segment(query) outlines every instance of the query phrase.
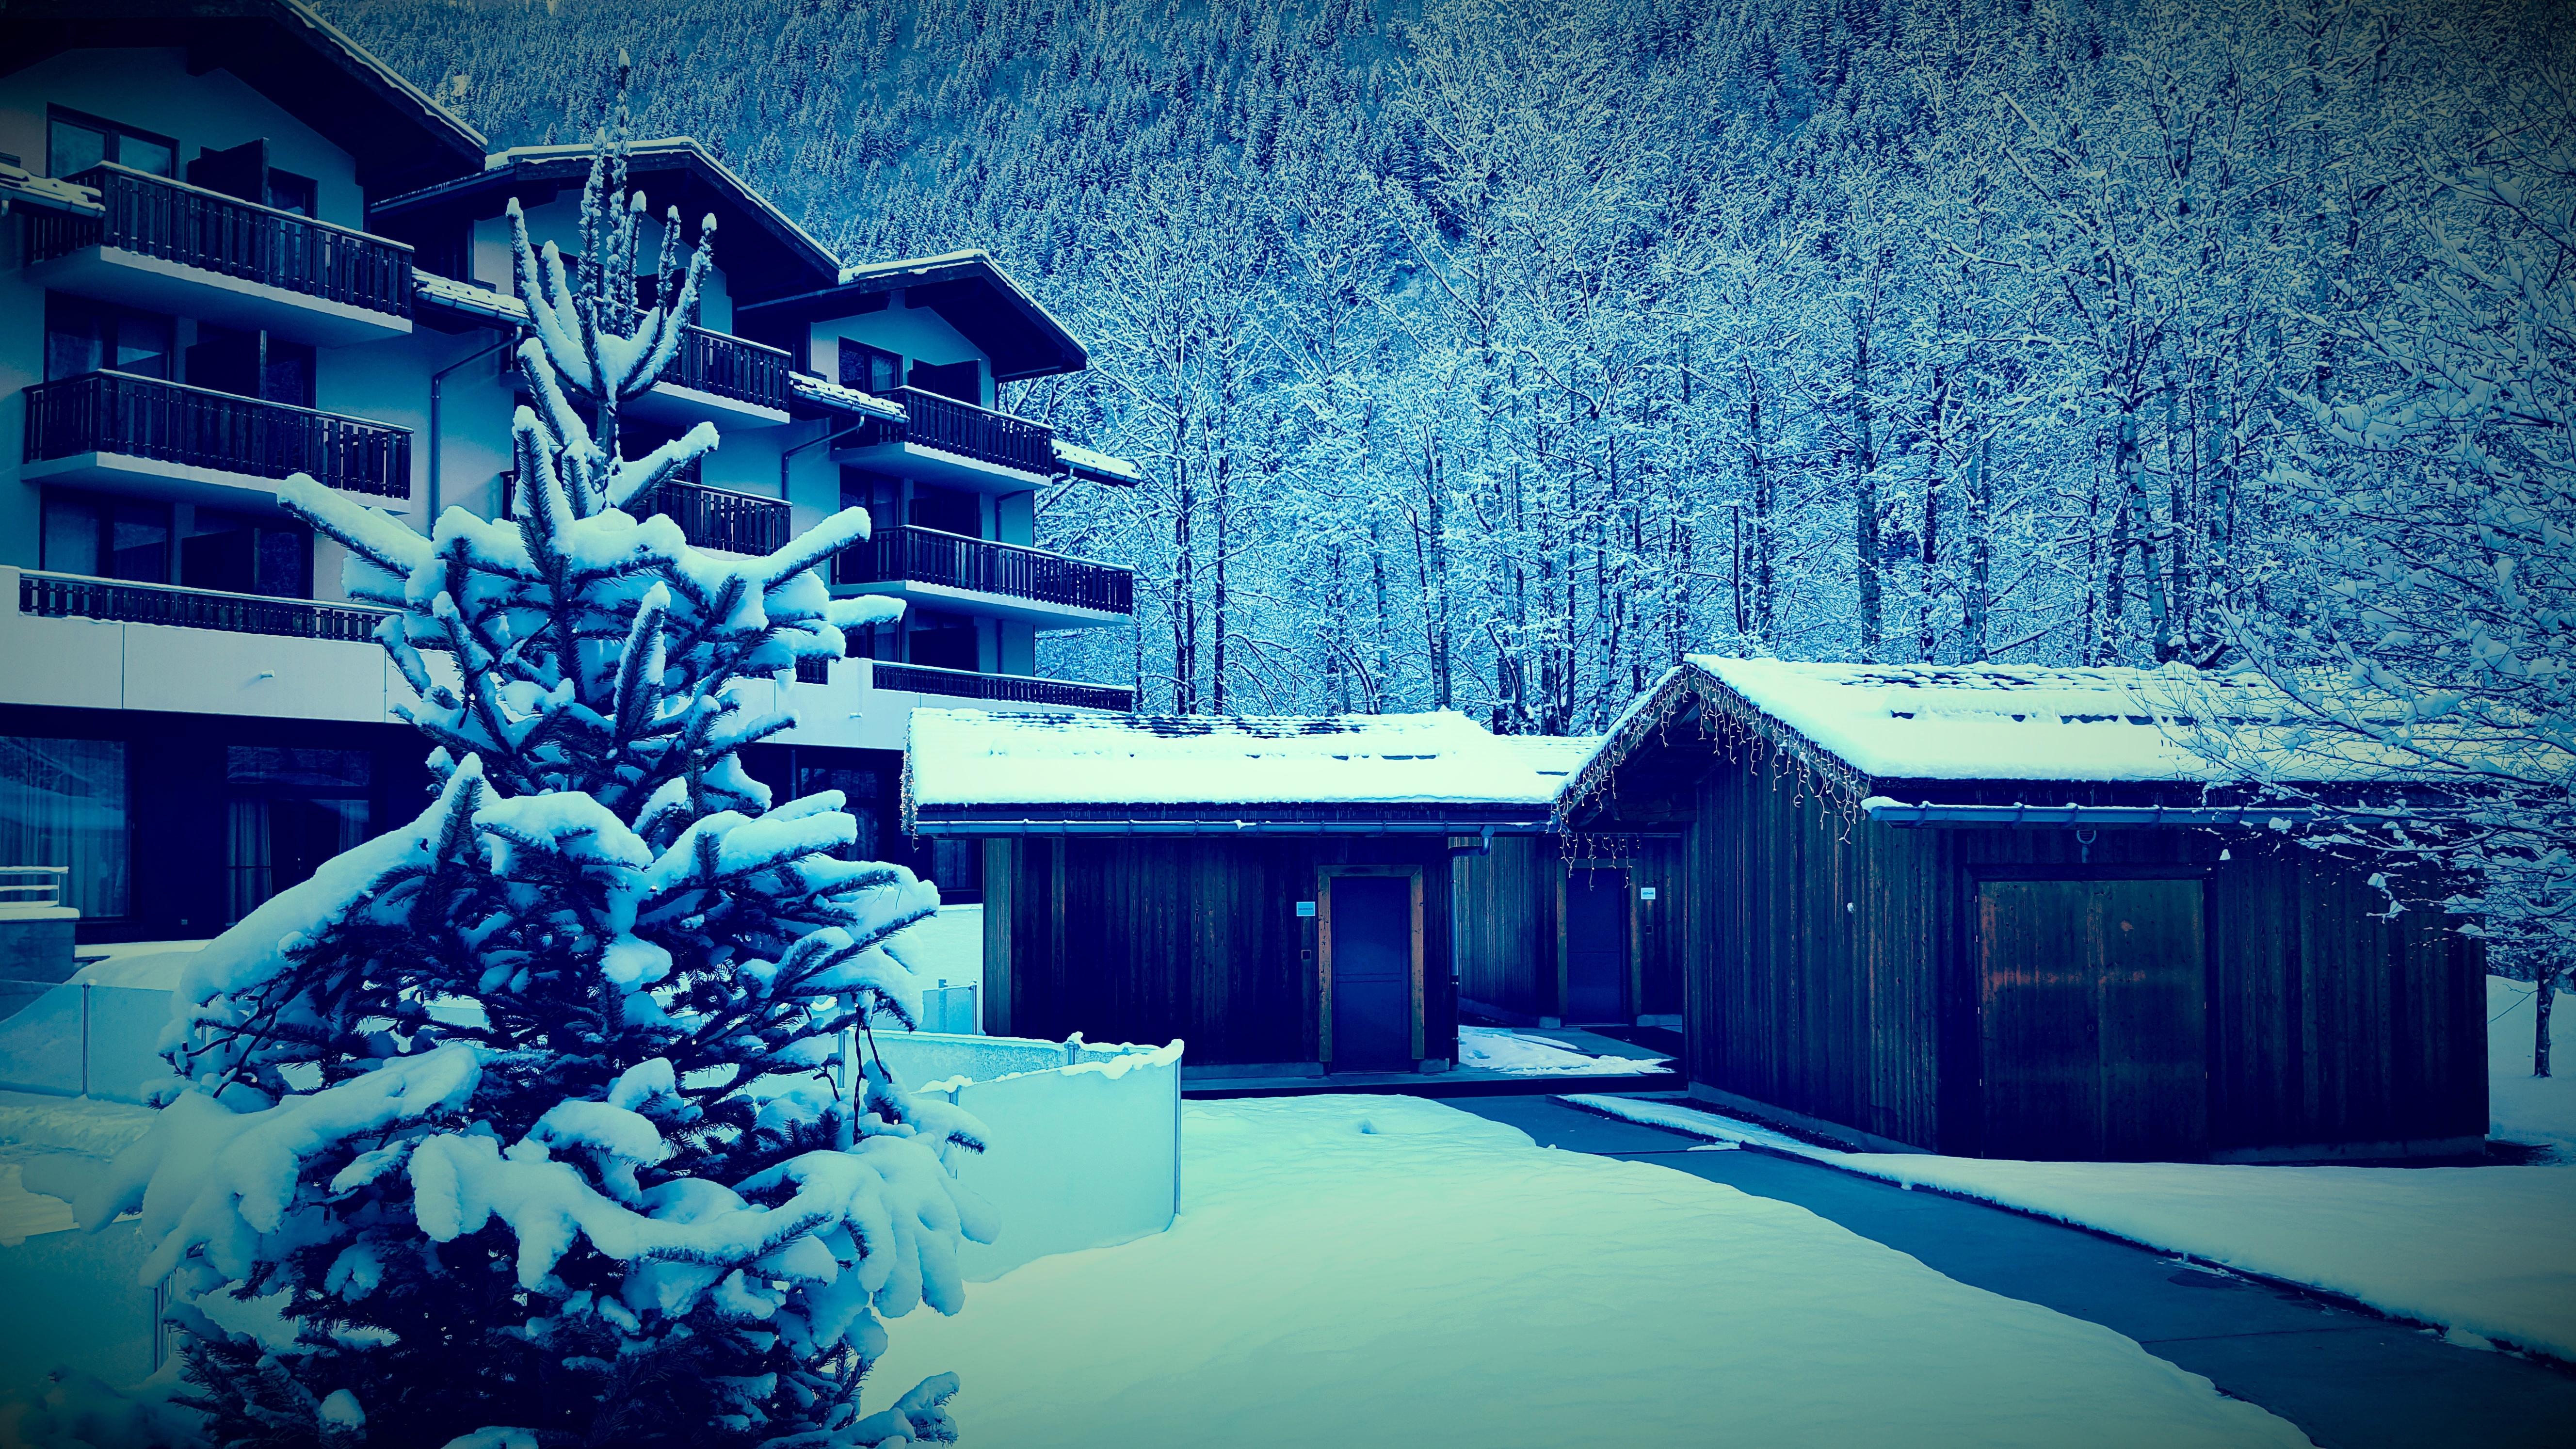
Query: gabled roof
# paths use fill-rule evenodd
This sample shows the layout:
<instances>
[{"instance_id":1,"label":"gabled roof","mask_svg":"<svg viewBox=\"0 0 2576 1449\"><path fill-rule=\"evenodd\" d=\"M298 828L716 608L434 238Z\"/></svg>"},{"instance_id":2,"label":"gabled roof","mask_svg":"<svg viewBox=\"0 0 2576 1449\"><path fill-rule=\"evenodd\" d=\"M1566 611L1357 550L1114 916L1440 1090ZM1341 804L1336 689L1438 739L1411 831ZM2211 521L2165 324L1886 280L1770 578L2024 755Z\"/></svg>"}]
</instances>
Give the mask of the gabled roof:
<instances>
[{"instance_id":1,"label":"gabled roof","mask_svg":"<svg viewBox=\"0 0 2576 1449\"><path fill-rule=\"evenodd\" d=\"M1008 381L1080 370L1088 366L1087 352L1076 338L983 250L962 250L943 254L842 268L834 285L798 295L783 296L743 309L755 323L773 331L860 314L886 306L888 295L901 289L909 306L932 309L991 360L995 381Z\"/></svg>"},{"instance_id":2,"label":"gabled roof","mask_svg":"<svg viewBox=\"0 0 2576 1449\"><path fill-rule=\"evenodd\" d=\"M676 206L692 233L702 217L713 214L718 220L714 254L736 303L819 287L839 275L839 259L696 140L686 136L634 141L629 150L629 187L642 191L656 216ZM588 142L512 148L483 157L474 173L383 200L371 209L371 224L386 235L420 244L435 230L502 214L512 196L531 209L567 191L577 196L589 173L592 146Z\"/></svg>"},{"instance_id":3,"label":"gabled roof","mask_svg":"<svg viewBox=\"0 0 2576 1449\"><path fill-rule=\"evenodd\" d=\"M920 709L911 718L905 777L905 827L918 833L1013 834L1088 832L1221 834L1256 828L1295 833L1544 829L1561 776L1541 773L1526 757L1457 712L1300 718L1012 714Z\"/></svg>"},{"instance_id":4,"label":"gabled roof","mask_svg":"<svg viewBox=\"0 0 2576 1449\"><path fill-rule=\"evenodd\" d=\"M0 75L71 49L175 46L186 49L192 69L225 69L353 156L360 184L377 193L418 187L475 169L486 147L485 138L298 0L0 0Z\"/></svg>"},{"instance_id":5,"label":"gabled roof","mask_svg":"<svg viewBox=\"0 0 2576 1449\"><path fill-rule=\"evenodd\" d=\"M1570 783L1563 800L1568 811L1605 790L1624 762L1667 741L1687 713L1695 741L1718 719L1731 719L1763 735L1846 792L1861 794L1893 784L1969 787L1981 782L2204 786L2233 777L2206 752L2219 743L2203 726L2224 726L2278 778L2346 784L2412 781L2424 776L2408 759L2357 742L2334 748L2312 736L2296 703L2257 676L2219 676L2182 668L1883 665L1796 662L1689 655L1626 710Z\"/></svg>"}]
</instances>

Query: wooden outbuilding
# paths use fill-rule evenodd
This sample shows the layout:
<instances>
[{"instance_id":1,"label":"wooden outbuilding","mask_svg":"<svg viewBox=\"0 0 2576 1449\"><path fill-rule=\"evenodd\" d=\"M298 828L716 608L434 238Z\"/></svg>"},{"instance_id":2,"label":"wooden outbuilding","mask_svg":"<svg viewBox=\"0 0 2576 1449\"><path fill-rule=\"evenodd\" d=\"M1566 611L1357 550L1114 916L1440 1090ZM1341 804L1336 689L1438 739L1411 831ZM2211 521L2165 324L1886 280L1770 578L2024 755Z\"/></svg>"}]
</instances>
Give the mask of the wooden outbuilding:
<instances>
[{"instance_id":1,"label":"wooden outbuilding","mask_svg":"<svg viewBox=\"0 0 2576 1449\"><path fill-rule=\"evenodd\" d=\"M1335 718L1232 719L915 710L903 788L905 828L922 836L982 841L987 1029L1021 1035L1185 1042L1192 1076L1442 1069L1455 1061L1457 1012L1451 913L1453 860L1515 833L1545 832L1562 774L1545 775L1456 712Z\"/></svg>"},{"instance_id":2,"label":"wooden outbuilding","mask_svg":"<svg viewBox=\"0 0 2576 1449\"><path fill-rule=\"evenodd\" d=\"M1679 946L1665 892L1680 836L1665 833L1498 835L1487 848L1460 852L1455 859L1453 909L1462 1013L1513 1026L1680 1025L1681 985ZM1562 782L1598 748L1601 737L1501 736L1495 743L1525 759L1542 777Z\"/></svg>"},{"instance_id":3,"label":"wooden outbuilding","mask_svg":"<svg viewBox=\"0 0 2576 1449\"><path fill-rule=\"evenodd\" d=\"M2172 674L2124 669L1885 667L1692 657L1631 708L1562 794L1559 823L1568 831L1673 835L1666 900L1682 963L1685 1065L1694 1095L1867 1147L2030 1159L2288 1161L2454 1156L2481 1152L2487 1123L2483 947L2422 899L2395 913L2370 864L2299 840L2299 810L2232 804L2218 792ZM2348 768L2323 789L2400 797L2404 782Z\"/></svg>"}]
</instances>

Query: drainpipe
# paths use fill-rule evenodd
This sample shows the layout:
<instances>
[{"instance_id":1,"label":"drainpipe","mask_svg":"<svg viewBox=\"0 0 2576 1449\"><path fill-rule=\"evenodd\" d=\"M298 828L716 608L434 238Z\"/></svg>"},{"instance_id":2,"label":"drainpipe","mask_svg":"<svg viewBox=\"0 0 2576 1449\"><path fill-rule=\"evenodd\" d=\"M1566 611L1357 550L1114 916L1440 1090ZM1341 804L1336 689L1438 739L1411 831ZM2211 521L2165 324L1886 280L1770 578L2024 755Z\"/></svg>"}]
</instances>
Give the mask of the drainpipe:
<instances>
[{"instance_id":1,"label":"drainpipe","mask_svg":"<svg viewBox=\"0 0 2576 1449\"><path fill-rule=\"evenodd\" d=\"M843 428L782 450L780 463L778 496L783 502L789 499L790 468L795 454L836 441L866 426L875 419L863 418Z\"/></svg>"},{"instance_id":2,"label":"drainpipe","mask_svg":"<svg viewBox=\"0 0 2576 1449\"><path fill-rule=\"evenodd\" d=\"M429 451L424 534L433 529L442 504L441 467L443 444L441 421L443 382L450 373L507 349L514 348L520 339L520 330L515 328L502 340L431 374L428 415Z\"/></svg>"}]
</instances>

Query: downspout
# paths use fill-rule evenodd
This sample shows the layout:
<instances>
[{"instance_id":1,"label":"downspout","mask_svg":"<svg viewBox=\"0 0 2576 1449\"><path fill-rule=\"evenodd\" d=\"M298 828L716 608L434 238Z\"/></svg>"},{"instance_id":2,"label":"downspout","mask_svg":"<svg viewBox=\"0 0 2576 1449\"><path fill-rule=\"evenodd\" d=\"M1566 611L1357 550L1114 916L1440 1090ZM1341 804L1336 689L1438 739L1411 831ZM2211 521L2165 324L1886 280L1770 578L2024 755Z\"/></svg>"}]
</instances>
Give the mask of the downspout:
<instances>
[{"instance_id":1,"label":"downspout","mask_svg":"<svg viewBox=\"0 0 2576 1449\"><path fill-rule=\"evenodd\" d=\"M789 499L790 466L795 455L806 450L834 442L855 432L878 419L864 418L836 431L830 431L818 437L782 450L780 462L778 496L783 502Z\"/></svg>"},{"instance_id":2,"label":"downspout","mask_svg":"<svg viewBox=\"0 0 2576 1449\"><path fill-rule=\"evenodd\" d=\"M442 504L442 474L443 438L441 427L443 382L450 373L517 345L521 335L520 329L514 328L502 340L434 372L430 380L428 420L429 451L424 533L433 530Z\"/></svg>"}]
</instances>

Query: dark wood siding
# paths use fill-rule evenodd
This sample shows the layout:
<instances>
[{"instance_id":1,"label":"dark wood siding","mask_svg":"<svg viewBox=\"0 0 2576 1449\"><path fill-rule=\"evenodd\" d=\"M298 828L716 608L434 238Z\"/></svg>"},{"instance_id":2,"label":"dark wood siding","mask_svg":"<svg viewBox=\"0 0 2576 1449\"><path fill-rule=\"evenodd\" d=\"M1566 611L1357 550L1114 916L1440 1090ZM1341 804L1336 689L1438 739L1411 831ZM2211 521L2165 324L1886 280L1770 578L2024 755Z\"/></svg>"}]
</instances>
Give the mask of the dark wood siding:
<instances>
[{"instance_id":1,"label":"dark wood siding","mask_svg":"<svg viewBox=\"0 0 2576 1449\"><path fill-rule=\"evenodd\" d=\"M1318 900L1323 873L1338 866L1419 865L1424 873L1424 1053L1431 1058L1455 1058L1455 1006L1451 983L1449 912L1436 908L1450 893L1447 852L1441 837L1070 837L1022 837L1010 842L1009 1022L1015 1035L1058 1038L1078 1030L1091 1040L1187 1041L1187 1063L1205 1065L1314 1062L1319 1053L1316 921L1296 916L1297 902Z\"/></svg>"},{"instance_id":2,"label":"dark wood siding","mask_svg":"<svg viewBox=\"0 0 2576 1449\"><path fill-rule=\"evenodd\" d=\"M1489 854L1462 854L1456 859L1454 904L1461 997L1498 1009L1508 1018L1561 1018L1563 995L1557 913L1567 869L1602 867L1628 872L1637 966L1633 1008L1639 1015L1676 1016L1683 1012L1683 904L1675 883L1681 852L1679 839L1628 837L1599 840L1545 836L1497 836ZM1636 895L1642 888L1654 888L1658 898L1649 902Z\"/></svg>"},{"instance_id":3,"label":"dark wood siding","mask_svg":"<svg viewBox=\"0 0 2576 1449\"><path fill-rule=\"evenodd\" d=\"M1977 914L1978 882L2002 877L2194 876L2204 880L2207 1143L2213 1155L2296 1156L2478 1139L2486 1126L2482 947L2434 910L2410 910L2390 919L2365 867L2271 837L2177 829L2104 829L2089 845L2058 829L1902 829L1866 820L1851 797L1830 791L1757 738L1739 733L1725 749L1690 738L1653 746L1665 790L1630 789L1601 827L1679 825L1684 834L1663 920L1683 959L1686 1064L1694 1081L1885 1138L1956 1154L1983 1151ZM1694 750L1705 763L1694 776L1673 758Z\"/></svg>"}]
</instances>

